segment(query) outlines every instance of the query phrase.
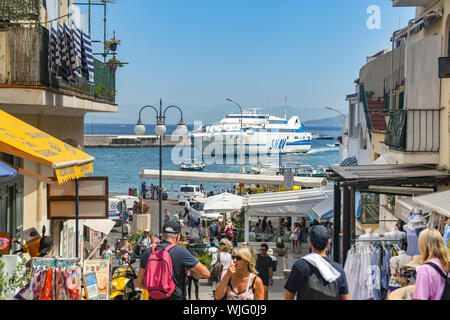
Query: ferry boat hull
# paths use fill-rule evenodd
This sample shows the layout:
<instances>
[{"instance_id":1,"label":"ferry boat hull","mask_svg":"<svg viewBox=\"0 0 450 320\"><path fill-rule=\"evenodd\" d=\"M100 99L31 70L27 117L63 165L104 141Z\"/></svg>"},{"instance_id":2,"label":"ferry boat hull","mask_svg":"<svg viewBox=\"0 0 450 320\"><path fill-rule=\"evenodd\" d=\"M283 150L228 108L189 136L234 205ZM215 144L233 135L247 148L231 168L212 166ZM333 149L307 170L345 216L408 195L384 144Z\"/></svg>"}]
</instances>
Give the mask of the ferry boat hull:
<instances>
[{"instance_id":1,"label":"ferry boat hull","mask_svg":"<svg viewBox=\"0 0 450 320\"><path fill-rule=\"evenodd\" d=\"M244 154L249 155L299 153L305 153L311 150L311 146L312 136L311 132L307 132L297 116L293 116L288 120L286 115L282 118L254 112L244 112L241 114L229 114L217 124L197 129L191 136L194 147L205 155L231 155Z\"/></svg>"}]
</instances>

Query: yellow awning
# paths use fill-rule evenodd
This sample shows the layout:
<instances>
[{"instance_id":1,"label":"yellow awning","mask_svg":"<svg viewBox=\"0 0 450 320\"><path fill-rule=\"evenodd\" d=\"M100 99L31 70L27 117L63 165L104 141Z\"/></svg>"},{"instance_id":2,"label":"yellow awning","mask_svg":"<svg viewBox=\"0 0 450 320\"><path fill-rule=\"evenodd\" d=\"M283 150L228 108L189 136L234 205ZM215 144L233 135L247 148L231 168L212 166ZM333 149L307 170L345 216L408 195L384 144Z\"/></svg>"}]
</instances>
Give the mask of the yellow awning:
<instances>
[{"instance_id":1,"label":"yellow awning","mask_svg":"<svg viewBox=\"0 0 450 320\"><path fill-rule=\"evenodd\" d=\"M55 171L58 183L61 183L82 177L93 172L93 164L94 158L78 149L67 144L26 123L19 119L12 116L4 111L0 110L0 151L20 157L32 160L45 165L52 167Z\"/></svg>"}]
</instances>

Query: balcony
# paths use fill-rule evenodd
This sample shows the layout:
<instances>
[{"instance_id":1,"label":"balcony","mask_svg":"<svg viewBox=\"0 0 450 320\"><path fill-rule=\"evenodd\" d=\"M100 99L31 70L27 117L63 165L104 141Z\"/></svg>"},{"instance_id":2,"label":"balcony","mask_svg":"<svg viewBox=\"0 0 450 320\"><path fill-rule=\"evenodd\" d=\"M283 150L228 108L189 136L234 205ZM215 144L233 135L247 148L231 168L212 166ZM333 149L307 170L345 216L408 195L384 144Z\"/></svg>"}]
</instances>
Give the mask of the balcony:
<instances>
[{"instance_id":1,"label":"balcony","mask_svg":"<svg viewBox=\"0 0 450 320\"><path fill-rule=\"evenodd\" d=\"M385 145L389 147L390 154L390 158L401 164L416 163L431 164L435 164L439 163L440 124L440 110L397 110L390 113L389 122L386 134Z\"/></svg>"},{"instance_id":2,"label":"balcony","mask_svg":"<svg viewBox=\"0 0 450 320\"><path fill-rule=\"evenodd\" d=\"M7 105L27 105L65 107L88 112L114 112L118 110L115 104L115 75L106 64L94 58L94 85L89 85L88 80L84 78L77 78L76 83L70 83L56 78L49 73L48 64L49 31L41 25L33 27L17 24L9 24L6 30L0 31L0 101Z\"/></svg>"},{"instance_id":3,"label":"balcony","mask_svg":"<svg viewBox=\"0 0 450 320\"><path fill-rule=\"evenodd\" d=\"M436 1L434 0L393 0L393 7L416 7L421 6L426 7Z\"/></svg>"}]
</instances>

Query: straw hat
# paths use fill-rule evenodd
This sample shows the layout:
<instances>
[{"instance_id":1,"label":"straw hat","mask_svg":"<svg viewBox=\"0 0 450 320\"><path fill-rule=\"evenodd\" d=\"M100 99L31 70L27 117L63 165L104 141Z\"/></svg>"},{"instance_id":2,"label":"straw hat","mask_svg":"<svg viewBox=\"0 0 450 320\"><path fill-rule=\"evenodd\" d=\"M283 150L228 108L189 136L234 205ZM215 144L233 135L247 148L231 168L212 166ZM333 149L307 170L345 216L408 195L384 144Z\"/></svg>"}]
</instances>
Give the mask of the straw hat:
<instances>
[{"instance_id":1,"label":"straw hat","mask_svg":"<svg viewBox=\"0 0 450 320\"><path fill-rule=\"evenodd\" d=\"M414 293L415 285L409 285L395 290L388 295L387 300L405 300L405 297L406 291L409 291L412 297Z\"/></svg>"}]
</instances>

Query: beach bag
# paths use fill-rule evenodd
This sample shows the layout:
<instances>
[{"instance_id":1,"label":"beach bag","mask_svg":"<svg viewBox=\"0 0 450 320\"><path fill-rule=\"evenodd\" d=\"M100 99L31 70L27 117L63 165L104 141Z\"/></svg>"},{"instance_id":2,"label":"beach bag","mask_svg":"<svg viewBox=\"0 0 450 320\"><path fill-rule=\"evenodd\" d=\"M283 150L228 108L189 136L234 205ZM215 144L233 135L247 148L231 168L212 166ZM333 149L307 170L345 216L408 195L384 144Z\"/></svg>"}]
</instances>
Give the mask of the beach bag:
<instances>
[{"instance_id":1,"label":"beach bag","mask_svg":"<svg viewBox=\"0 0 450 320\"><path fill-rule=\"evenodd\" d=\"M147 290L150 299L157 300L166 299L172 295L176 286L174 281L172 260L168 252L171 248L175 247L174 245L170 245L162 250L156 250L156 246L152 246L152 252L148 258L144 274L144 284Z\"/></svg>"},{"instance_id":2,"label":"beach bag","mask_svg":"<svg viewBox=\"0 0 450 320\"><path fill-rule=\"evenodd\" d=\"M440 300L450 300L450 278L446 275L443 272L437 265L431 262L429 262L425 263L433 267L445 281L445 285L443 293Z\"/></svg>"},{"instance_id":3,"label":"beach bag","mask_svg":"<svg viewBox=\"0 0 450 320\"><path fill-rule=\"evenodd\" d=\"M340 296L338 284L336 280L330 283L326 281L318 274L314 272L311 272L310 276L309 276L302 296L302 300L339 300ZM310 262L304 260L308 263Z\"/></svg>"}]
</instances>

